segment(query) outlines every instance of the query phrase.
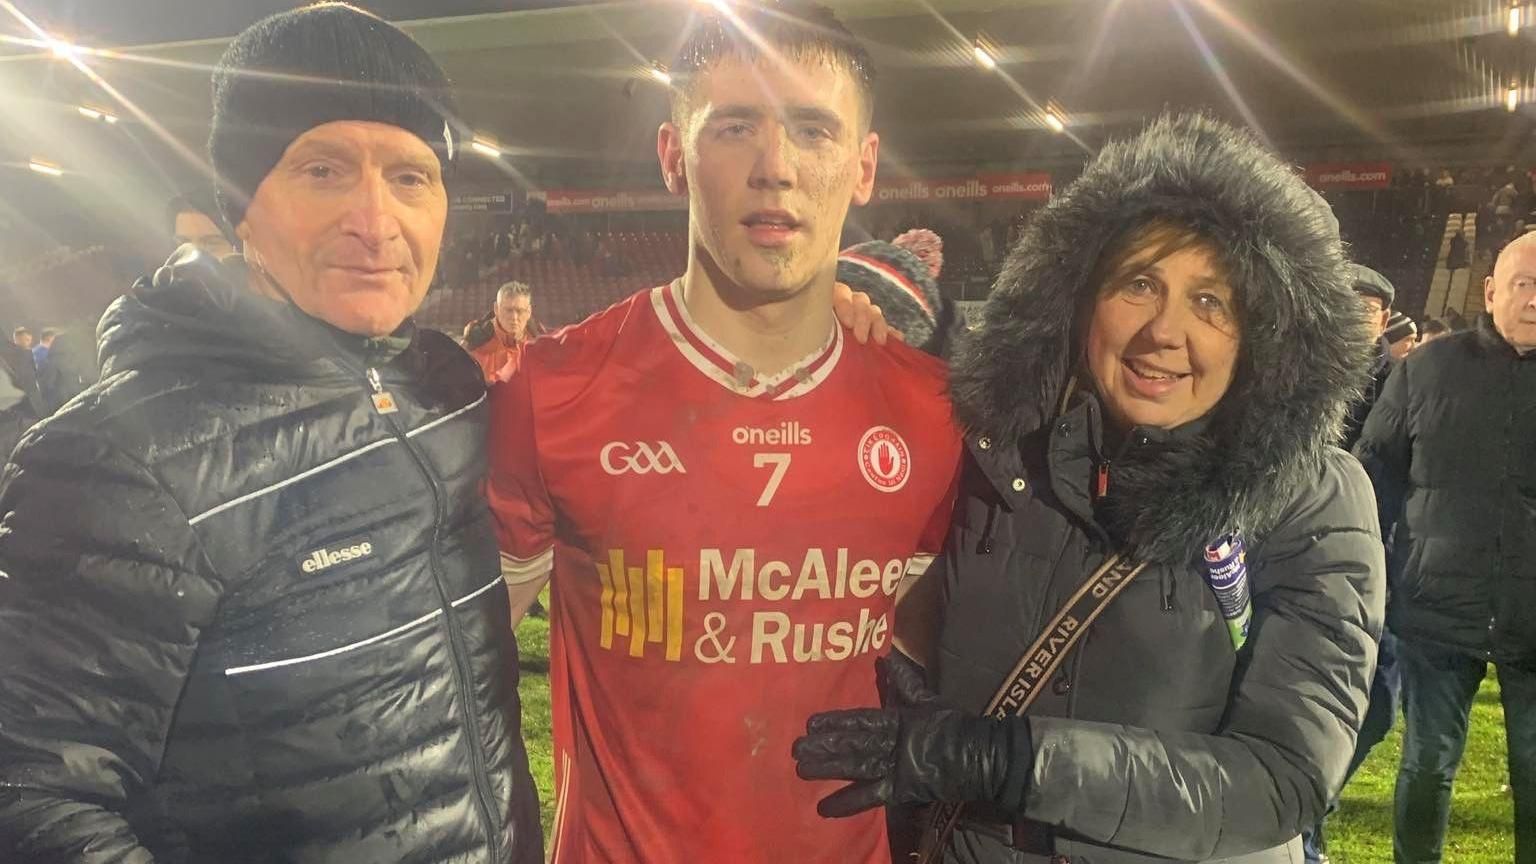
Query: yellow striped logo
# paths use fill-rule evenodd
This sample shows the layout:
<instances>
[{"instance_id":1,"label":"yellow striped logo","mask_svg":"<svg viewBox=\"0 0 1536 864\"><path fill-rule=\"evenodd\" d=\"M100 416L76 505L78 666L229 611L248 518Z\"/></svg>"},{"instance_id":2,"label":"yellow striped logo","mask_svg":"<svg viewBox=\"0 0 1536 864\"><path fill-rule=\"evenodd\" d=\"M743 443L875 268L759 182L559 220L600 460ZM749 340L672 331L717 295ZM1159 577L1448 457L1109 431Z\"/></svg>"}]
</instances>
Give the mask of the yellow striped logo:
<instances>
[{"instance_id":1,"label":"yellow striped logo","mask_svg":"<svg viewBox=\"0 0 1536 864\"><path fill-rule=\"evenodd\" d=\"M608 550L606 563L596 563L601 583L601 629L600 644L605 650L613 647L615 637L628 637L628 654L637 658L645 656L647 643L664 644L665 660L680 661L682 651L684 570L680 567L666 567L662 549L647 550L644 566L627 566L623 550Z\"/></svg>"}]
</instances>

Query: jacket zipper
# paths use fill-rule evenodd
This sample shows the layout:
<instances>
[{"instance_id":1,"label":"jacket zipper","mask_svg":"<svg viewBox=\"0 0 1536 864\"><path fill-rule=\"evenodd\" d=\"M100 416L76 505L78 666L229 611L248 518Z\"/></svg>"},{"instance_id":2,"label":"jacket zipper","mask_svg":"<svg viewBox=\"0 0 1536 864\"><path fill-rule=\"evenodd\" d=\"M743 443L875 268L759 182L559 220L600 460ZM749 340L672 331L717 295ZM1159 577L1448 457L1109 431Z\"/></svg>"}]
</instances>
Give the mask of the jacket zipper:
<instances>
[{"instance_id":1,"label":"jacket zipper","mask_svg":"<svg viewBox=\"0 0 1536 864\"><path fill-rule=\"evenodd\" d=\"M470 696L473 678L468 666L467 653L452 603L443 581L439 544L446 509L443 500L443 491L422 456L392 416L397 409L392 396L383 388L378 371L371 366L366 369L365 376L376 412L383 416L398 440L406 449L425 478L433 494L434 506L434 523L429 555L431 570L447 626L460 706L467 732L470 737L470 759L476 787L478 804L487 831L491 862L499 861L499 831L494 814L493 795L486 765L479 721Z\"/></svg>"}]
</instances>

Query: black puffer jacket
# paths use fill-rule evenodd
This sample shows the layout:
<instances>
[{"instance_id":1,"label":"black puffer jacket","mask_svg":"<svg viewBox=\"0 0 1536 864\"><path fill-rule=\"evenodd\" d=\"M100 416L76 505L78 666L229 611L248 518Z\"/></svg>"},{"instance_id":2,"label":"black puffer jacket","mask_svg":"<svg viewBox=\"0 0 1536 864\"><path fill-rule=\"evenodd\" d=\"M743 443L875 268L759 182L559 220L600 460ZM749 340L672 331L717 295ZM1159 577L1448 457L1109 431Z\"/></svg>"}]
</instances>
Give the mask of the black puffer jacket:
<instances>
[{"instance_id":1,"label":"black puffer jacket","mask_svg":"<svg viewBox=\"0 0 1536 864\"><path fill-rule=\"evenodd\" d=\"M1389 571L1393 588L1389 618L1394 633L1406 639L1437 643L1493 661L1536 670L1536 354L1518 355L1484 315L1474 329L1444 336L1412 352L1391 374L1355 449L1375 485L1384 531L1395 527Z\"/></svg>"},{"instance_id":2,"label":"black puffer jacket","mask_svg":"<svg viewBox=\"0 0 1536 864\"><path fill-rule=\"evenodd\" d=\"M1087 632L1030 712L1036 759L1024 814L978 813L949 849L950 861L1044 861L1056 853L1078 864L1125 864L1158 860L1299 862L1298 832L1317 821L1341 782L1366 705L1384 604L1383 557L1368 480L1352 458L1332 445L1368 367L1370 348L1347 277L1336 230L1297 177L1241 134L1208 120L1163 118L1137 139L1108 146L1079 180L1038 214L1011 253L978 330L963 344L953 367L955 406L968 430L970 454L950 542L939 563L947 602L934 672L944 701L980 711L1045 623L1108 555L1127 546L1150 564ZM1096 261L1121 234L1155 216L1188 224L1213 238L1239 297L1243 339L1234 383L1210 414L1175 430L1135 428L1109 453L1098 398L1088 391L1069 392ZM1245 538L1254 615L1246 645L1236 652L1199 562L1205 545L1234 530ZM1094 504L1089 480L1108 462L1109 497ZM1011 849L998 824L1020 819Z\"/></svg>"},{"instance_id":3,"label":"black puffer jacket","mask_svg":"<svg viewBox=\"0 0 1536 864\"><path fill-rule=\"evenodd\" d=\"M479 491L484 465L484 389L474 361L442 334L408 327L405 339L363 342L282 305L228 286L213 269L182 261L114 304L100 325L104 379L27 436L4 471L0 498L0 854L7 862L538 862L542 857L536 802L520 737L513 643L493 530ZM371 361L396 410L376 411L366 371Z\"/></svg>"}]
</instances>

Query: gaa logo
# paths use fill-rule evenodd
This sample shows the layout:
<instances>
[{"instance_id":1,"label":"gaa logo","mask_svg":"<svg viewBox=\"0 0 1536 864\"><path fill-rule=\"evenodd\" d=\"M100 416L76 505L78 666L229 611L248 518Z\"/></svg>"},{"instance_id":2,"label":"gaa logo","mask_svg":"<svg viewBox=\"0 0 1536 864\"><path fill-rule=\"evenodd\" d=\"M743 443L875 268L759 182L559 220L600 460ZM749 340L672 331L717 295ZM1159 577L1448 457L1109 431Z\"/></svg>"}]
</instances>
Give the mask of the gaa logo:
<instances>
[{"instance_id":1,"label":"gaa logo","mask_svg":"<svg viewBox=\"0 0 1536 864\"><path fill-rule=\"evenodd\" d=\"M878 426L870 429L860 439L857 455L861 471L865 479L878 491L892 493L902 489L910 477L911 459L908 447L898 433L886 426Z\"/></svg>"},{"instance_id":2,"label":"gaa logo","mask_svg":"<svg viewBox=\"0 0 1536 864\"><path fill-rule=\"evenodd\" d=\"M630 473L640 475L650 474L687 473L682 462L668 443L660 442L653 445L642 442L631 444L620 442L610 442L600 450L600 464L605 473L614 476Z\"/></svg>"}]
</instances>

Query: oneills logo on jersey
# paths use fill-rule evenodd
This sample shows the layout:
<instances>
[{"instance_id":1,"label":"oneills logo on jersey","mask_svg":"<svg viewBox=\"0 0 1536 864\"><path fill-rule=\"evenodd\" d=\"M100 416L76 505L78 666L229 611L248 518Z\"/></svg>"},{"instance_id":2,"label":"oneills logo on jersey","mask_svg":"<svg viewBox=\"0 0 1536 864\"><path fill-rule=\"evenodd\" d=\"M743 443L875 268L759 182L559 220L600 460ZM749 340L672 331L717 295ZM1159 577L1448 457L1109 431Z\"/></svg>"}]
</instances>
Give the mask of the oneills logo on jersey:
<instances>
[{"instance_id":1,"label":"oneills logo on jersey","mask_svg":"<svg viewBox=\"0 0 1536 864\"><path fill-rule=\"evenodd\" d=\"M599 456L601 467L609 475L635 474L641 475L652 474L687 473L682 461L668 442L645 443L610 442L601 449Z\"/></svg>"},{"instance_id":2,"label":"oneills logo on jersey","mask_svg":"<svg viewBox=\"0 0 1536 864\"><path fill-rule=\"evenodd\" d=\"M870 429L863 435L859 443L857 454L860 470L867 482L878 491L892 493L900 490L906 485L911 473L911 459L910 452L905 442L897 432L887 426L878 426Z\"/></svg>"},{"instance_id":3,"label":"oneills logo on jersey","mask_svg":"<svg viewBox=\"0 0 1536 864\"><path fill-rule=\"evenodd\" d=\"M743 426L732 429L732 442L738 445L778 446L808 446L813 443L811 431L798 421L785 421L775 427L767 428Z\"/></svg>"},{"instance_id":4,"label":"oneills logo on jersey","mask_svg":"<svg viewBox=\"0 0 1536 864\"><path fill-rule=\"evenodd\" d=\"M628 565L623 550L608 550L607 561L596 564L601 584L600 644L605 650L613 647L615 637L627 637L629 656L644 657L648 644L656 644L668 661L679 661L682 652L684 572L682 568L666 566L663 549L647 550L644 567Z\"/></svg>"}]
</instances>

